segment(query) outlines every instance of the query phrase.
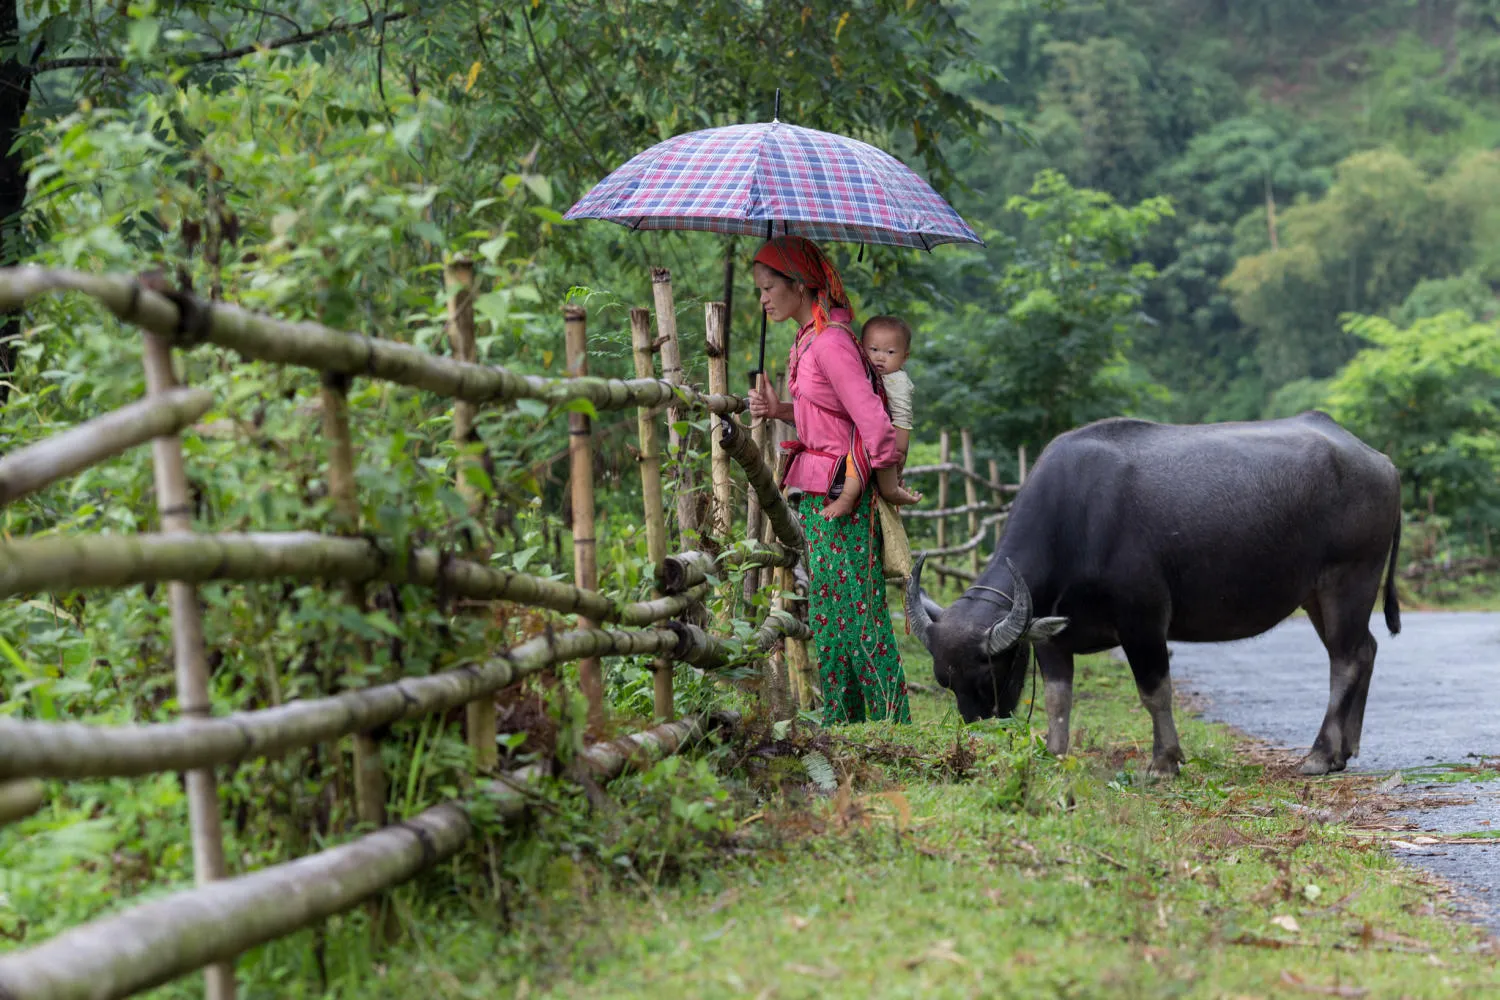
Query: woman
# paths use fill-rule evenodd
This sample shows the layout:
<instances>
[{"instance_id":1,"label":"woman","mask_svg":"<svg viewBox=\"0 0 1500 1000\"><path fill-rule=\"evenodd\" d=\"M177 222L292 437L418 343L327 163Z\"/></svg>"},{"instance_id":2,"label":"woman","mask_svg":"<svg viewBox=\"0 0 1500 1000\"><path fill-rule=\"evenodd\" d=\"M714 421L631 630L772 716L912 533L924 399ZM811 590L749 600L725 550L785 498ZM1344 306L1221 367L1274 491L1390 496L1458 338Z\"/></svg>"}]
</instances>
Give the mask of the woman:
<instances>
[{"instance_id":1,"label":"woman","mask_svg":"<svg viewBox=\"0 0 1500 1000\"><path fill-rule=\"evenodd\" d=\"M783 483L801 519L808 545L809 619L817 647L826 724L886 719L910 722L906 686L885 597L881 537L873 489L865 489L854 513L830 520L823 513L847 455L853 455L869 484L869 469L895 465L898 455L895 431L879 393L879 385L852 330L853 315L839 275L817 245L799 236L779 236L764 244L756 254L753 271L762 306L770 321L796 320L799 329L788 363L788 386L793 402L782 403L763 374L750 399L752 414L795 423L798 437Z\"/></svg>"}]
</instances>

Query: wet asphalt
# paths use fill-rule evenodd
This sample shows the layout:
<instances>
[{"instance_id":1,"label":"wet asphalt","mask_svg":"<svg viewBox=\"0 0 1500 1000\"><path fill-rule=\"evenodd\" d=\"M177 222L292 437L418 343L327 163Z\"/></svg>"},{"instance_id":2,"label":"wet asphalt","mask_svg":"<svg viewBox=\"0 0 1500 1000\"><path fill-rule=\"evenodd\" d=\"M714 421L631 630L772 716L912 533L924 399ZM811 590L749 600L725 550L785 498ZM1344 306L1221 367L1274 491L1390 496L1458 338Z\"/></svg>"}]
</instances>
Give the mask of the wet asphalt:
<instances>
[{"instance_id":1,"label":"wet asphalt","mask_svg":"<svg viewBox=\"0 0 1500 1000\"><path fill-rule=\"evenodd\" d=\"M1469 804L1413 811L1409 818L1430 833L1500 832L1500 781L1453 781L1452 766L1500 756L1500 720L1495 696L1500 693L1500 614L1417 612L1404 612L1402 634L1390 637L1378 612L1370 626L1379 646L1367 704L1360 756L1350 762L1349 771L1402 772L1405 783L1396 791L1414 799L1438 796L1473 801ZM1328 702L1328 657L1308 620L1292 619L1253 639L1214 645L1173 644L1171 670L1176 688L1201 700L1206 718L1226 723L1279 747L1305 752L1315 738ZM1400 857L1448 879L1464 894L1466 907L1478 919L1500 933L1500 843L1490 845L1417 845L1394 848ZM1406 843L1421 833L1404 834Z\"/></svg>"}]
</instances>

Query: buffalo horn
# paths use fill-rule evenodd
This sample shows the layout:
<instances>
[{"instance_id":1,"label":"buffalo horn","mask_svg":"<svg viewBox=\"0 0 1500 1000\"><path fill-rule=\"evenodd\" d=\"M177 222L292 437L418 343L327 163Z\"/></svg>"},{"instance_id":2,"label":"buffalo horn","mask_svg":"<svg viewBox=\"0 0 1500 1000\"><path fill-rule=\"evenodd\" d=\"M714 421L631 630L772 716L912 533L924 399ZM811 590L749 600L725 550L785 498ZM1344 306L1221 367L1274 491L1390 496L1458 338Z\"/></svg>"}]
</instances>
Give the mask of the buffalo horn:
<instances>
[{"instance_id":1,"label":"buffalo horn","mask_svg":"<svg viewBox=\"0 0 1500 1000\"><path fill-rule=\"evenodd\" d=\"M929 609L930 598L921 590L920 577L926 556L918 556L908 579L904 600L906 618L912 634L930 651L930 630L937 616Z\"/></svg>"},{"instance_id":2,"label":"buffalo horn","mask_svg":"<svg viewBox=\"0 0 1500 1000\"><path fill-rule=\"evenodd\" d=\"M1004 618L994 624L986 635L983 650L986 656L993 657L1015 645L1025 633L1031 617L1031 595L1021 575L1011 560L1007 559L1006 563L1011 575L1013 584L1012 606Z\"/></svg>"}]
</instances>

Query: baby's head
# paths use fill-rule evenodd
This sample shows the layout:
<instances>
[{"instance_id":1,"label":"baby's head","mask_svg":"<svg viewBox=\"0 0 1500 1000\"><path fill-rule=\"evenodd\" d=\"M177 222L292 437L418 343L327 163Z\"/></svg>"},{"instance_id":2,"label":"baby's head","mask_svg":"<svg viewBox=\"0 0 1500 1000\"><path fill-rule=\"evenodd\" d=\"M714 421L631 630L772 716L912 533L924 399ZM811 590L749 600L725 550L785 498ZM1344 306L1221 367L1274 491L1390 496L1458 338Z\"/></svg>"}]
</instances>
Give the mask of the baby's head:
<instances>
[{"instance_id":1,"label":"baby's head","mask_svg":"<svg viewBox=\"0 0 1500 1000\"><path fill-rule=\"evenodd\" d=\"M912 331L908 323L900 318L892 315L879 315L866 320L862 332L862 345L867 357L876 371L883 375L890 374L901 369L910 355Z\"/></svg>"}]
</instances>

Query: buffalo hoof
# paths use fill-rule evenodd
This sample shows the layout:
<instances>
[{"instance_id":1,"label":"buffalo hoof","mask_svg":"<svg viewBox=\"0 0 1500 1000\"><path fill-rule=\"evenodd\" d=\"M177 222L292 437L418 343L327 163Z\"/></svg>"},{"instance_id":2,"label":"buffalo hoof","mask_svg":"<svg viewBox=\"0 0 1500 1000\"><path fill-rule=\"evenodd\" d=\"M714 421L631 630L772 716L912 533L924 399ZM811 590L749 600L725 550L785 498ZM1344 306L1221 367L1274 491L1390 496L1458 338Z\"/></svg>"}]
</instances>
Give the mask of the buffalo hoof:
<instances>
[{"instance_id":1,"label":"buffalo hoof","mask_svg":"<svg viewBox=\"0 0 1500 1000\"><path fill-rule=\"evenodd\" d=\"M1164 752L1155 756L1146 773L1149 778L1174 778L1178 776L1183 758L1180 751L1175 750Z\"/></svg>"},{"instance_id":2,"label":"buffalo hoof","mask_svg":"<svg viewBox=\"0 0 1500 1000\"><path fill-rule=\"evenodd\" d=\"M1315 751L1306 756L1300 766L1299 771L1302 775L1311 776L1324 775L1343 771L1348 763L1345 759L1331 758L1324 752Z\"/></svg>"}]
</instances>

